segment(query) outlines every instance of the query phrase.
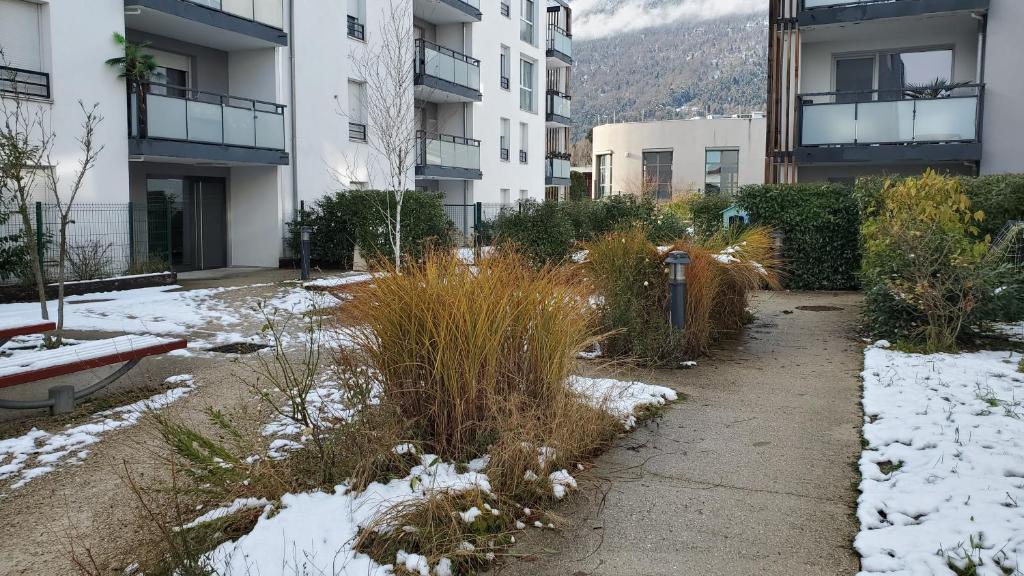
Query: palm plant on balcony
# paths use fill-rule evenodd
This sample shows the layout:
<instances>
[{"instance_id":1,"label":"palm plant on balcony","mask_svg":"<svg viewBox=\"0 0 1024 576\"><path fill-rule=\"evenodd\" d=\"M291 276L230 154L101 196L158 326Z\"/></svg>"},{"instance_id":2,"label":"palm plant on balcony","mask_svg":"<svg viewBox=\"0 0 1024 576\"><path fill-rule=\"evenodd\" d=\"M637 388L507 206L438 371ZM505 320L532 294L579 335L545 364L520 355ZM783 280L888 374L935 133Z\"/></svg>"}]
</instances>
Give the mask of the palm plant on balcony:
<instances>
[{"instance_id":1,"label":"palm plant on balcony","mask_svg":"<svg viewBox=\"0 0 1024 576\"><path fill-rule=\"evenodd\" d=\"M909 99L935 99L948 97L956 90L970 85L970 82L952 82L944 78L937 78L927 83L917 84L906 84L904 88L905 97Z\"/></svg>"},{"instance_id":2,"label":"palm plant on balcony","mask_svg":"<svg viewBox=\"0 0 1024 576\"><path fill-rule=\"evenodd\" d=\"M149 42L138 43L130 42L122 34L115 32L113 36L114 40L123 50L123 56L107 59L106 64L119 70L119 77L124 79L127 87L129 102L129 117L132 94L137 94L138 118L138 136L144 139L147 135L146 97L148 90L149 84L158 66L154 56L146 52Z\"/></svg>"}]
</instances>

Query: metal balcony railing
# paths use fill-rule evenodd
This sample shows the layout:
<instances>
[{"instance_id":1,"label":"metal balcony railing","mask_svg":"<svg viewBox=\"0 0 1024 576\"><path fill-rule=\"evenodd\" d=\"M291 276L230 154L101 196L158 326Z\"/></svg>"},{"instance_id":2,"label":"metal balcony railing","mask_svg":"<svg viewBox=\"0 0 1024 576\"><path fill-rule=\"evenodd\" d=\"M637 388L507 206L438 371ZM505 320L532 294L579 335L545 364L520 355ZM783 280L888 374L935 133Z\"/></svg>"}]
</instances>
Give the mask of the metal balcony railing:
<instances>
[{"instance_id":1,"label":"metal balcony railing","mask_svg":"<svg viewBox=\"0 0 1024 576\"><path fill-rule=\"evenodd\" d=\"M798 113L800 146L833 146L931 143L980 142L984 85L971 84L942 89L911 88L904 90L817 93L800 95Z\"/></svg>"},{"instance_id":2,"label":"metal balcony railing","mask_svg":"<svg viewBox=\"0 0 1024 576\"><path fill-rule=\"evenodd\" d=\"M509 90L510 88L510 78L508 77L503 75L500 79L500 84L501 88L505 90Z\"/></svg>"},{"instance_id":3,"label":"metal balcony railing","mask_svg":"<svg viewBox=\"0 0 1024 576\"><path fill-rule=\"evenodd\" d=\"M133 92L130 96L130 136L134 138L147 138L276 150L285 150L285 106L275 103L221 94L165 84L150 83L145 86L145 93Z\"/></svg>"},{"instance_id":4,"label":"metal balcony railing","mask_svg":"<svg viewBox=\"0 0 1024 576\"><path fill-rule=\"evenodd\" d=\"M424 76L429 76L450 82L462 86L476 90L480 90L480 61L464 54L422 39L416 39L415 44L416 56L414 70L417 80Z\"/></svg>"},{"instance_id":5,"label":"metal balcony railing","mask_svg":"<svg viewBox=\"0 0 1024 576\"><path fill-rule=\"evenodd\" d=\"M284 29L284 7L283 0L185 0L192 3L216 10L248 20L261 23L279 29Z\"/></svg>"},{"instance_id":6,"label":"metal balcony railing","mask_svg":"<svg viewBox=\"0 0 1024 576\"><path fill-rule=\"evenodd\" d=\"M349 140L357 142L367 142L367 127L365 123L349 122Z\"/></svg>"},{"instance_id":7,"label":"metal balcony railing","mask_svg":"<svg viewBox=\"0 0 1024 576\"><path fill-rule=\"evenodd\" d=\"M524 164L528 163L528 155L527 151L523 150L519 150L519 159L520 163Z\"/></svg>"},{"instance_id":8,"label":"metal balcony railing","mask_svg":"<svg viewBox=\"0 0 1024 576\"><path fill-rule=\"evenodd\" d=\"M509 161L510 157L510 149L508 148L502 147L500 150L500 159L503 161Z\"/></svg>"},{"instance_id":9,"label":"metal balcony railing","mask_svg":"<svg viewBox=\"0 0 1024 576\"><path fill-rule=\"evenodd\" d=\"M0 93L8 93L22 96L44 98L48 99L51 95L50 82L50 77L48 73L6 66L0 66Z\"/></svg>"},{"instance_id":10,"label":"metal balcony railing","mask_svg":"<svg viewBox=\"0 0 1024 576\"><path fill-rule=\"evenodd\" d=\"M348 36L358 40L365 40L365 25L359 22L358 18L351 15L347 17L347 34Z\"/></svg>"},{"instance_id":11,"label":"metal balcony railing","mask_svg":"<svg viewBox=\"0 0 1024 576\"><path fill-rule=\"evenodd\" d=\"M567 31L554 24L549 24L547 31L547 50L561 53L570 58L572 57L572 38Z\"/></svg>"},{"instance_id":12,"label":"metal balcony railing","mask_svg":"<svg viewBox=\"0 0 1024 576\"><path fill-rule=\"evenodd\" d=\"M563 118L571 118L571 97L563 93L552 90L547 90L547 116L557 116Z\"/></svg>"},{"instance_id":13,"label":"metal balcony railing","mask_svg":"<svg viewBox=\"0 0 1024 576\"><path fill-rule=\"evenodd\" d=\"M506 17L510 17L511 10L510 5L506 0L501 0L500 7L500 12L502 16Z\"/></svg>"},{"instance_id":14,"label":"metal balcony railing","mask_svg":"<svg viewBox=\"0 0 1024 576\"><path fill-rule=\"evenodd\" d=\"M417 166L428 166L480 170L480 141L463 137L443 134L430 135L422 131L417 131L417 153L416 162Z\"/></svg>"},{"instance_id":15,"label":"metal balcony railing","mask_svg":"<svg viewBox=\"0 0 1024 576\"><path fill-rule=\"evenodd\" d=\"M865 4L872 4L886 2L890 2L893 0L801 0L800 7L803 10L811 10L819 8L831 8L843 6L849 6Z\"/></svg>"}]
</instances>

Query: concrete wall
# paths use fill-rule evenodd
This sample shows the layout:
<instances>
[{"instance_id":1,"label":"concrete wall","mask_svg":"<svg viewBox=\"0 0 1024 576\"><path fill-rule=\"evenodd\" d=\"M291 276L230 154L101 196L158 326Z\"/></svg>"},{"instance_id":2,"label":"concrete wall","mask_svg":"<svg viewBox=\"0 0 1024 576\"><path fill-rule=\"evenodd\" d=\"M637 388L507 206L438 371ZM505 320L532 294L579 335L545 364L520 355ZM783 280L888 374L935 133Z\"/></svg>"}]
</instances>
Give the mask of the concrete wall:
<instances>
[{"instance_id":1,"label":"concrete wall","mask_svg":"<svg viewBox=\"0 0 1024 576\"><path fill-rule=\"evenodd\" d=\"M597 179L597 156L612 153L612 193L634 193L640 190L642 182L642 159L644 150L673 150L673 188L676 193L692 192L703 190L705 173L705 150L711 148L734 148L740 150L739 173L740 185L763 183L764 174L764 158L766 134L766 120L762 118L745 119L735 118L677 120L656 122L611 124L594 127L593 156L595 186Z\"/></svg>"},{"instance_id":2,"label":"concrete wall","mask_svg":"<svg viewBox=\"0 0 1024 576\"><path fill-rule=\"evenodd\" d=\"M985 70L986 91L984 116L982 174L1009 173L1024 173L1024 75L1021 71L1021 58L1024 53L1024 3L1020 0L992 0L989 17Z\"/></svg>"}]
</instances>

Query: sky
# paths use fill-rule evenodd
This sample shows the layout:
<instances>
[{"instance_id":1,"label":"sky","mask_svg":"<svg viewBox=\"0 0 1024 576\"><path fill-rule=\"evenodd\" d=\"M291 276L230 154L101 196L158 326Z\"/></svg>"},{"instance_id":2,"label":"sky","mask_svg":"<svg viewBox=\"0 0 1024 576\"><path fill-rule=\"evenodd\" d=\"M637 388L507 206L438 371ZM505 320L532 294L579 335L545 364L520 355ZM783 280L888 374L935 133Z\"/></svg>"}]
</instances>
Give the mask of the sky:
<instances>
[{"instance_id":1,"label":"sky","mask_svg":"<svg viewBox=\"0 0 1024 576\"><path fill-rule=\"evenodd\" d=\"M659 6L652 8L644 7L650 0L625 0L621 1L595 0L572 0L570 4L573 10L573 38L584 40L604 37L616 34L683 20L706 20L731 15L767 13L767 0L676 0L663 3Z\"/></svg>"}]
</instances>

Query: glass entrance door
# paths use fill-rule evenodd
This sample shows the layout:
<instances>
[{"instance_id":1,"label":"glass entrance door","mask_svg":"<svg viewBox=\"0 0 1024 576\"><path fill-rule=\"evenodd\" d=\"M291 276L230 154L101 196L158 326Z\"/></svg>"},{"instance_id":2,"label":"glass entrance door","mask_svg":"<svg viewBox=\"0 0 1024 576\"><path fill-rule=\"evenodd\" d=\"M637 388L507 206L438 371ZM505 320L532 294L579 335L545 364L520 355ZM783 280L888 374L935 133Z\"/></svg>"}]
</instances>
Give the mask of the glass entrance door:
<instances>
[{"instance_id":1,"label":"glass entrance door","mask_svg":"<svg viewBox=\"0 0 1024 576\"><path fill-rule=\"evenodd\" d=\"M221 178L175 177L167 178L151 177L147 181L147 234L150 256L169 262L174 271L183 271L225 267L227 263L226 248L226 182Z\"/></svg>"}]
</instances>

